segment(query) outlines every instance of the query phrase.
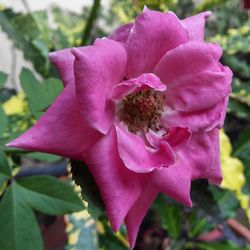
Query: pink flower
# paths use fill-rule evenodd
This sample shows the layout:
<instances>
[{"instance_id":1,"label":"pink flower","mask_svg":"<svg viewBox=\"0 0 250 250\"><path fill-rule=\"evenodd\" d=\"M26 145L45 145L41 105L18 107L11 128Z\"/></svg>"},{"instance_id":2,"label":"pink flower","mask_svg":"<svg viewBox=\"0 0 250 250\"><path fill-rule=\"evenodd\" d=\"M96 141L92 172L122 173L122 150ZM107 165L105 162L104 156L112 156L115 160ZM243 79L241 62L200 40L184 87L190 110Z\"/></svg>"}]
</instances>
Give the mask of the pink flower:
<instances>
[{"instance_id":1,"label":"pink flower","mask_svg":"<svg viewBox=\"0 0 250 250\"><path fill-rule=\"evenodd\" d=\"M223 52L218 45L204 42L204 30L205 20L211 12L205 12L180 21L173 12L162 13L145 9L133 23L122 26L107 38L97 39L92 46L61 50L50 54L51 61L57 67L65 87L64 90L49 109L31 129L9 144L9 146L50 153L84 161L91 171L100 190L112 228L116 231L124 220L127 227L130 245L133 249L140 224L148 209L159 192L163 193L184 204L191 206L190 191L190 184L193 179L205 178L216 185L222 181L219 158L219 129L223 124L225 116L232 74L229 68L222 65L219 60Z\"/></svg>"}]
</instances>

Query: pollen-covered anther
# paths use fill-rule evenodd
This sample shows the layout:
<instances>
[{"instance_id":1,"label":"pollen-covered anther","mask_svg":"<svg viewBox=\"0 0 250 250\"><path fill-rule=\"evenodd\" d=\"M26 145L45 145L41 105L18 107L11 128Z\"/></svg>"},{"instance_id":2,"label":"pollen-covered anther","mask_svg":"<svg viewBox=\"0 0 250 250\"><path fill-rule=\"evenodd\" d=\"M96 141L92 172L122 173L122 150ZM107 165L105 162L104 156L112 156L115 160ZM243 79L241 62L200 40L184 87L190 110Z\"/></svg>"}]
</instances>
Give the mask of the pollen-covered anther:
<instances>
[{"instance_id":1,"label":"pollen-covered anther","mask_svg":"<svg viewBox=\"0 0 250 250\"><path fill-rule=\"evenodd\" d=\"M138 92L127 95L122 101L120 106L119 113L119 117L127 126L129 131L135 134L140 131L147 131L150 129L154 131L158 131L162 128L160 119L163 111L164 101L164 97L163 93L152 89L150 90L142 90Z\"/></svg>"}]
</instances>

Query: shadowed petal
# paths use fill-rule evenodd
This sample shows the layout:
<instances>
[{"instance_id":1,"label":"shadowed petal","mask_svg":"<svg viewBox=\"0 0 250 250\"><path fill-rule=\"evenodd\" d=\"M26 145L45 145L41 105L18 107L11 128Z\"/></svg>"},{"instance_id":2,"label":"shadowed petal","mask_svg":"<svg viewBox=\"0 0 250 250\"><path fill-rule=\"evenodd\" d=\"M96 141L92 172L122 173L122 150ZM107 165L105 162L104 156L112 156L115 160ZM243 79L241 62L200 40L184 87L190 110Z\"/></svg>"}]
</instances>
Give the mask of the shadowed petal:
<instances>
[{"instance_id":1,"label":"shadowed petal","mask_svg":"<svg viewBox=\"0 0 250 250\"><path fill-rule=\"evenodd\" d=\"M124 25L123 25L116 29L114 31L108 38L119 42L123 42L126 43L131 30L134 24L133 23L129 23Z\"/></svg>"},{"instance_id":2,"label":"shadowed petal","mask_svg":"<svg viewBox=\"0 0 250 250\"><path fill-rule=\"evenodd\" d=\"M145 8L143 12L137 17L133 27L130 32L130 34L127 42L128 60L128 78L135 77L143 73L152 72L155 66L161 58L167 51L172 49L183 43L188 42L188 36L187 32L182 25L180 21L173 12L162 13L157 11L152 11L146 8Z\"/></svg>"},{"instance_id":3,"label":"shadowed petal","mask_svg":"<svg viewBox=\"0 0 250 250\"><path fill-rule=\"evenodd\" d=\"M132 172L125 167L119 156L117 149L117 144L115 130L112 126L107 135L103 136L101 140L99 141L87 152L85 161L94 177L97 184L101 193L105 206L106 211L114 231L118 230L125 217L138 198L141 192L141 181L139 175Z\"/></svg>"},{"instance_id":4,"label":"shadowed petal","mask_svg":"<svg viewBox=\"0 0 250 250\"><path fill-rule=\"evenodd\" d=\"M128 237L130 245L130 248L133 249L135 245L136 239L139 229L141 223L151 205L158 194L159 192L155 187L149 184L146 187L132 208L127 215L125 219L125 222L127 230Z\"/></svg>"},{"instance_id":5,"label":"shadowed petal","mask_svg":"<svg viewBox=\"0 0 250 250\"><path fill-rule=\"evenodd\" d=\"M161 81L167 85L166 98L166 104L179 111L194 111L208 109L212 107L225 97L228 96L231 90L232 72L228 67L224 67L217 61L221 54L221 50L217 45L198 42L191 42L182 45L166 53L159 63L156 67L154 73L160 77Z\"/></svg>"},{"instance_id":6,"label":"shadowed petal","mask_svg":"<svg viewBox=\"0 0 250 250\"><path fill-rule=\"evenodd\" d=\"M181 21L181 22L185 28L188 32L189 38L191 40L199 40L203 41L204 39L204 30L206 19L212 14L210 11L206 11L193 16L187 18Z\"/></svg>"},{"instance_id":7,"label":"shadowed petal","mask_svg":"<svg viewBox=\"0 0 250 250\"><path fill-rule=\"evenodd\" d=\"M74 70L76 85L76 93L82 117L90 127L94 128L105 134L108 132L114 120L115 113L114 104L110 98L112 87L121 81L125 75L127 59L126 51L121 43L108 39L98 39L89 49L82 52L77 49L73 49L72 52L75 55Z\"/></svg>"},{"instance_id":8,"label":"shadowed petal","mask_svg":"<svg viewBox=\"0 0 250 250\"><path fill-rule=\"evenodd\" d=\"M27 150L38 151L55 154L74 159L82 159L82 155L87 148L98 139L100 138L100 134L95 130L89 128L81 118L79 110L76 101L75 92L74 87L68 85L48 110L38 121L34 126L15 140L8 144L8 146L22 148Z\"/></svg>"},{"instance_id":9,"label":"shadowed petal","mask_svg":"<svg viewBox=\"0 0 250 250\"><path fill-rule=\"evenodd\" d=\"M175 159L173 151L167 142L161 140L159 147L156 149L147 147L143 139L136 135L128 132L123 127L116 126L117 139L118 147L119 154L124 163L126 167L132 171L139 173L146 173L158 168L167 167L175 163Z\"/></svg>"},{"instance_id":10,"label":"shadowed petal","mask_svg":"<svg viewBox=\"0 0 250 250\"><path fill-rule=\"evenodd\" d=\"M211 172L210 170L211 175L209 177L209 181L213 184L220 185L222 181L222 174L220 160L220 148L219 129L215 128L217 129L213 129L210 133L209 131L208 136L210 137L211 143L213 147L215 155L214 162L211 168Z\"/></svg>"}]
</instances>

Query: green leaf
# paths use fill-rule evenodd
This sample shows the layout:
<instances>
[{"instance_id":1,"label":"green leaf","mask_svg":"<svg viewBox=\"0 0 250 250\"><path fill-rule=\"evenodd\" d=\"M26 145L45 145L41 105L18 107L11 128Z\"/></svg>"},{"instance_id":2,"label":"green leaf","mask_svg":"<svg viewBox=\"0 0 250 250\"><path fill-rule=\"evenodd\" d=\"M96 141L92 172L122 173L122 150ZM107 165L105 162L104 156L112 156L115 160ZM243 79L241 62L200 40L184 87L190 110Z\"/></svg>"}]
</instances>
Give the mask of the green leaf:
<instances>
[{"instance_id":1,"label":"green leaf","mask_svg":"<svg viewBox=\"0 0 250 250\"><path fill-rule=\"evenodd\" d=\"M48 59L47 54L45 58L40 50L33 45L32 41L41 35L41 31L34 17L35 13L29 14L25 14L15 13L10 9L6 9L0 12L0 25L3 31L6 32L10 39L12 40L16 47L22 50L26 59L30 60L33 63L36 70L43 75L48 75L48 70L46 62Z\"/></svg>"},{"instance_id":2,"label":"green leaf","mask_svg":"<svg viewBox=\"0 0 250 250\"><path fill-rule=\"evenodd\" d=\"M230 191L226 190L222 190L214 186L210 186L209 189L211 192L216 202L219 207L220 211L224 218L234 217L239 207L239 203L236 198L234 193Z\"/></svg>"},{"instance_id":3,"label":"green leaf","mask_svg":"<svg viewBox=\"0 0 250 250\"><path fill-rule=\"evenodd\" d=\"M103 249L112 250L127 250L128 248L128 247L124 245L124 243L117 237L116 236L113 231L112 231L108 222L106 219L104 219L101 221L104 228L105 233L104 234L100 234L98 235L100 247Z\"/></svg>"},{"instance_id":4,"label":"green leaf","mask_svg":"<svg viewBox=\"0 0 250 250\"><path fill-rule=\"evenodd\" d=\"M30 70L26 68L23 68L20 75L20 79L22 87L24 90L27 96L29 105L32 112L36 118L38 118L42 115L44 110L48 108L54 100L59 94L63 88L61 83L58 79L54 78L50 78L45 80L41 83L38 81Z\"/></svg>"},{"instance_id":5,"label":"green leaf","mask_svg":"<svg viewBox=\"0 0 250 250\"><path fill-rule=\"evenodd\" d=\"M54 162L59 160L62 159L60 156L44 153L36 152L32 153L34 152L30 153L27 153L25 156L32 159L41 161Z\"/></svg>"},{"instance_id":6,"label":"green leaf","mask_svg":"<svg viewBox=\"0 0 250 250\"><path fill-rule=\"evenodd\" d=\"M80 199L77 194L70 185L66 184L65 182L61 181L56 178L48 176L35 176L23 178L17 181L22 191L25 195L24 199L32 208L41 212L51 215L57 215L81 211L83 209L83 205Z\"/></svg>"},{"instance_id":7,"label":"green leaf","mask_svg":"<svg viewBox=\"0 0 250 250\"><path fill-rule=\"evenodd\" d=\"M8 75L2 72L0 72L0 88L4 85L7 79L7 77Z\"/></svg>"},{"instance_id":8,"label":"green leaf","mask_svg":"<svg viewBox=\"0 0 250 250\"><path fill-rule=\"evenodd\" d=\"M182 210L179 204L173 202L171 203L166 203L166 199L162 196L158 196L154 205L156 209L161 220L161 224L163 228L167 230L169 235L174 238L177 239L179 236L181 232L181 228L183 217L183 215Z\"/></svg>"},{"instance_id":9,"label":"green leaf","mask_svg":"<svg viewBox=\"0 0 250 250\"><path fill-rule=\"evenodd\" d=\"M1 230L0 245L0 249L7 250L43 250L42 241L37 222L34 214L30 207L26 204L23 198L23 192L15 182L7 190L0 204L0 226Z\"/></svg>"},{"instance_id":10,"label":"green leaf","mask_svg":"<svg viewBox=\"0 0 250 250\"><path fill-rule=\"evenodd\" d=\"M11 178L11 169L8 162L6 157L4 153L0 149L0 188L3 185L4 181L5 181Z\"/></svg>"},{"instance_id":11,"label":"green leaf","mask_svg":"<svg viewBox=\"0 0 250 250\"><path fill-rule=\"evenodd\" d=\"M2 107L1 102L0 105L0 137L1 137L4 131L8 125L8 119L5 113L4 112L4 111Z\"/></svg>"},{"instance_id":12,"label":"green leaf","mask_svg":"<svg viewBox=\"0 0 250 250\"><path fill-rule=\"evenodd\" d=\"M88 211L92 217L97 219L99 216L103 214L104 210L104 205L98 188L93 177L88 169L88 168L84 163L79 161L71 160L69 165L71 170L72 175L72 179L75 181L76 185L80 186L82 191L82 197L87 203L88 201L88 208L87 206Z\"/></svg>"},{"instance_id":13,"label":"green leaf","mask_svg":"<svg viewBox=\"0 0 250 250\"><path fill-rule=\"evenodd\" d=\"M239 248L239 245L237 245L234 243L230 241L224 241L226 242L214 243L194 243L193 248L191 249L208 250L237 250L241 249L242 250L246 250L249 248L247 247L241 247Z\"/></svg>"}]
</instances>

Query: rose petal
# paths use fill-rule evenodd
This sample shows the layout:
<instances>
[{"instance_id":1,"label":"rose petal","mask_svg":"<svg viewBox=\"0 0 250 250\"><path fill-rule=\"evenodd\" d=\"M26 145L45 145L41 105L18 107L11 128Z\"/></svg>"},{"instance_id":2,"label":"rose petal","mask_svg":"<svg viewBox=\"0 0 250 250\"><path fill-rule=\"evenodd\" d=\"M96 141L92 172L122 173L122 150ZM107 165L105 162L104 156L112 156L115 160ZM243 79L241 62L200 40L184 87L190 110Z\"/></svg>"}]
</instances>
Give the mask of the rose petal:
<instances>
[{"instance_id":1,"label":"rose petal","mask_svg":"<svg viewBox=\"0 0 250 250\"><path fill-rule=\"evenodd\" d=\"M228 67L223 67L217 60L213 59L218 57L221 53L217 46L213 44L207 44L199 42L192 42L181 45L173 50L168 52L161 60L155 69L154 73L159 76L162 82L166 83L167 87L166 95L166 104L179 111L194 111L208 109L212 107L224 98L229 95L231 90L232 72Z\"/></svg>"},{"instance_id":2,"label":"rose petal","mask_svg":"<svg viewBox=\"0 0 250 250\"><path fill-rule=\"evenodd\" d=\"M130 78L135 77L143 73L152 72L155 66L164 54L168 51L178 46L179 45L188 41L188 36L186 31L175 14L171 12L163 13L156 11L151 11L146 8L136 19L135 23L131 31L127 42L128 58L128 77Z\"/></svg>"},{"instance_id":3,"label":"rose petal","mask_svg":"<svg viewBox=\"0 0 250 250\"><path fill-rule=\"evenodd\" d=\"M206 11L193 16L187 18L181 21L182 24L188 32L189 38L189 40L198 40L203 41L204 39L204 30L206 19L212 14L210 11Z\"/></svg>"},{"instance_id":4,"label":"rose petal","mask_svg":"<svg viewBox=\"0 0 250 250\"><path fill-rule=\"evenodd\" d=\"M190 140L192 132L187 128L175 127L170 127L168 128L168 132L164 137L163 135L163 139L167 141L172 148L176 151L177 151L186 147Z\"/></svg>"},{"instance_id":5,"label":"rose petal","mask_svg":"<svg viewBox=\"0 0 250 250\"><path fill-rule=\"evenodd\" d=\"M114 231L118 230L125 217L138 198L141 192L141 183L140 176L129 170L125 167L119 156L117 149L117 144L115 130L112 126L107 135L103 136L101 140L96 143L87 153L85 161L94 177L102 196L105 205L106 211Z\"/></svg>"},{"instance_id":6,"label":"rose petal","mask_svg":"<svg viewBox=\"0 0 250 250\"><path fill-rule=\"evenodd\" d=\"M119 42L123 42L126 43L131 30L134 24L133 23L129 23L124 25L123 25L116 29L114 31L111 35L108 36L108 38Z\"/></svg>"},{"instance_id":7,"label":"rose petal","mask_svg":"<svg viewBox=\"0 0 250 250\"><path fill-rule=\"evenodd\" d=\"M75 79L74 76L74 72L73 67L74 57L71 52L71 49L65 49L57 51L56 51L49 53L49 57L50 61L54 64L58 71L64 86L68 85L66 84L74 83ZM90 47L78 47L79 50L83 51L89 48Z\"/></svg>"},{"instance_id":8,"label":"rose petal","mask_svg":"<svg viewBox=\"0 0 250 250\"><path fill-rule=\"evenodd\" d=\"M166 107L161 119L165 127L171 126L184 127L188 127L190 131L195 132L205 131L209 131L216 127L220 128L223 124L225 117L226 109L228 101L228 98L225 98L215 106L213 108L205 110L193 112L186 112L176 111Z\"/></svg>"},{"instance_id":9,"label":"rose petal","mask_svg":"<svg viewBox=\"0 0 250 250\"><path fill-rule=\"evenodd\" d=\"M139 76L140 77L130 79L114 86L112 93L112 98L114 99L118 99L118 100L123 98L127 95L133 92L137 92L141 90L150 88L155 90L156 91L165 91L166 89L166 85L161 82L159 78L155 75L151 73L147 73Z\"/></svg>"},{"instance_id":10,"label":"rose petal","mask_svg":"<svg viewBox=\"0 0 250 250\"><path fill-rule=\"evenodd\" d=\"M89 49L82 52L74 48L72 52L75 56L74 71L76 82L76 92L81 114L83 118L89 126L96 129L105 134L108 132L114 120L115 112L114 104L111 100L110 97L113 86L121 81L125 75L127 59L126 51L121 43L108 39L98 39Z\"/></svg>"},{"instance_id":11,"label":"rose petal","mask_svg":"<svg viewBox=\"0 0 250 250\"><path fill-rule=\"evenodd\" d=\"M220 162L220 148L219 129L216 128L214 129L208 133L209 138L210 136L211 143L213 147L215 155L214 162L212 166L211 165L210 175L208 178L211 184L220 185L223 179L222 174Z\"/></svg>"},{"instance_id":12,"label":"rose petal","mask_svg":"<svg viewBox=\"0 0 250 250\"><path fill-rule=\"evenodd\" d=\"M138 136L134 134L128 132L123 128L117 125L116 124L117 141L119 154L126 167L132 171L139 173L146 173L158 168L167 167L175 163L175 159L174 152L168 144L167 142L162 141L157 149L150 148L146 146L143 140Z\"/></svg>"},{"instance_id":13,"label":"rose petal","mask_svg":"<svg viewBox=\"0 0 250 250\"><path fill-rule=\"evenodd\" d=\"M168 168L163 168L159 170L156 170L151 173L153 185L162 192L175 200L188 206L192 206L192 202L190 197L191 177L191 171L190 166L185 163L185 159L178 155L177 161L176 165L172 166Z\"/></svg>"},{"instance_id":14,"label":"rose petal","mask_svg":"<svg viewBox=\"0 0 250 250\"><path fill-rule=\"evenodd\" d=\"M151 205L158 194L159 192L155 187L149 184L146 187L132 208L127 215L125 219L125 222L127 230L128 237L130 245L130 248L133 249L135 245L136 239L139 229L141 223Z\"/></svg>"},{"instance_id":15,"label":"rose petal","mask_svg":"<svg viewBox=\"0 0 250 250\"><path fill-rule=\"evenodd\" d=\"M89 128L81 118L77 104L75 94L74 86L68 85L48 110L33 127L16 139L7 145L8 146L22 148L27 150L38 151L55 154L74 159L82 159L82 155L86 149L90 147L92 143L93 143L100 138L100 134L95 130Z\"/></svg>"}]
</instances>

